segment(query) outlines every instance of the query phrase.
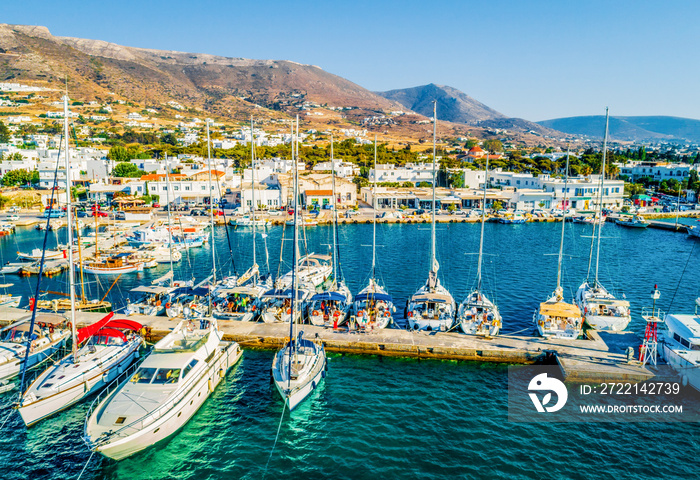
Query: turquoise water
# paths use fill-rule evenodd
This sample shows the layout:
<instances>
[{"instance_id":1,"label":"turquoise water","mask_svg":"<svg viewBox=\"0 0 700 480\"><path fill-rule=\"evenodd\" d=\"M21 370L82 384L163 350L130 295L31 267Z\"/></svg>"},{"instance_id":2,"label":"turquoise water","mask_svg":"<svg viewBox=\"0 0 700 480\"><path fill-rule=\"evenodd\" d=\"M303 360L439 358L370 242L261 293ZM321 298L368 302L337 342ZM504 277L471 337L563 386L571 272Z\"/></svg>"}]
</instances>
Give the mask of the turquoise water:
<instances>
[{"instance_id":1,"label":"turquoise water","mask_svg":"<svg viewBox=\"0 0 700 480\"><path fill-rule=\"evenodd\" d=\"M283 405L270 383L269 373L273 352L248 351L194 418L172 439L118 463L95 455L82 478L107 479L350 478L593 478L693 478L697 476L700 427L695 424L519 424L507 422L507 366L462 362L425 361L332 355L329 362L329 376L312 398L283 420L278 443L270 457ZM661 308L690 312L700 289L697 267L700 249L683 234L658 230L638 230L605 225L600 272L602 283L630 299L635 316L630 329L641 332L643 325L639 314L656 282L662 291ZM499 302L506 332L531 331L532 310L555 288L559 224L486 225L484 284ZM86 402L26 430L17 415L10 416L0 435L0 465L4 466L2 478L75 479L90 456L81 439ZM400 307L424 280L428 269L429 225L379 225L378 265L384 282ZM472 287L476 271L479 225L443 224L438 226L438 255L441 277L458 301ZM354 294L367 280L371 250L371 225L347 225L340 229L341 267ZM569 297L586 274L590 242L588 225L567 225L563 284ZM39 233L28 229L0 240L3 261L14 260L14 252L40 246ZM211 272L211 253L207 246L179 264L182 275L200 279ZM231 230L235 267L240 272L250 264L250 230ZM167 266L123 278L110 296L115 303L132 287L164 274ZM325 252L330 239L329 227L307 228L308 251ZM216 230L221 271L233 271L223 227ZM281 228L272 228L267 239L272 271L277 271ZM32 282L9 275L5 281L17 284L9 290L25 295ZM0 421L5 419L12 396L0 394ZM110 286L103 278L100 285L90 284L95 297ZM258 263L265 266L264 241L258 239ZM45 290L61 288L66 280L56 277Z\"/></svg>"}]
</instances>

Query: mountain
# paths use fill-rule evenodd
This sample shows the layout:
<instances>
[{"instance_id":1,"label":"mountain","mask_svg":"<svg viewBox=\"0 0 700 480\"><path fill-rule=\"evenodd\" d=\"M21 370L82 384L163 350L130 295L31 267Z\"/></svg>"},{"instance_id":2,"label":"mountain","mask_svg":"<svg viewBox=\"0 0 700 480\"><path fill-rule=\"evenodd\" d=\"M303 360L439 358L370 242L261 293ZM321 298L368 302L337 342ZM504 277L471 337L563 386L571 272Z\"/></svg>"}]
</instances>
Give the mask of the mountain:
<instances>
[{"instance_id":1,"label":"mountain","mask_svg":"<svg viewBox=\"0 0 700 480\"><path fill-rule=\"evenodd\" d=\"M700 142L700 120L686 118L666 116L627 116L625 117L610 117L609 126L609 135L613 140L636 141L645 141ZM602 138L604 134L605 122L605 116L580 116L555 119L537 122L541 125L564 132L598 138Z\"/></svg>"},{"instance_id":2,"label":"mountain","mask_svg":"<svg viewBox=\"0 0 700 480\"><path fill-rule=\"evenodd\" d=\"M0 24L0 81L34 80L57 89L62 89L67 75L71 94L87 100L102 99L115 94L130 100L153 104L176 101L188 107L204 108L224 116L231 116L242 111L251 111L259 106L277 110L289 109L291 105L306 101L333 106L352 107L355 115L378 111L389 111L402 108L398 104L373 93L345 79L327 72L316 66L281 60L257 60L224 57L204 54L126 47L103 41L53 36L46 27Z\"/></svg>"},{"instance_id":3,"label":"mountain","mask_svg":"<svg viewBox=\"0 0 700 480\"><path fill-rule=\"evenodd\" d=\"M406 108L432 118L433 110L433 100L437 100L438 118L453 122L471 124L483 120L506 118L504 115L479 102L454 87L432 84L421 86L375 93L385 98L399 103Z\"/></svg>"},{"instance_id":4,"label":"mountain","mask_svg":"<svg viewBox=\"0 0 700 480\"><path fill-rule=\"evenodd\" d=\"M437 100L437 114L439 119L459 123L490 129L496 129L515 130L525 132L533 131L540 134L560 136L560 132L554 132L533 122L517 118L510 118L499 112L476 100L459 90L449 86L430 84L422 86L379 92L374 92L387 99L394 101L415 112L430 117L433 113L433 100Z\"/></svg>"}]
</instances>

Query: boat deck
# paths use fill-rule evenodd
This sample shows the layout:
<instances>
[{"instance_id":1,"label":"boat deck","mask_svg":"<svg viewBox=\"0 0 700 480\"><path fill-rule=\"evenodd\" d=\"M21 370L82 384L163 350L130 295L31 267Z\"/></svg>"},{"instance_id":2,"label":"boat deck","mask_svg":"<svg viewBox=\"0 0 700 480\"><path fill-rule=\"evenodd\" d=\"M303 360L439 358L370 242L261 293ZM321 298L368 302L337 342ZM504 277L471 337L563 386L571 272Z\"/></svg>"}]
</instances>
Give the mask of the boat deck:
<instances>
[{"instance_id":1,"label":"boat deck","mask_svg":"<svg viewBox=\"0 0 700 480\"><path fill-rule=\"evenodd\" d=\"M321 341L329 352L429 359L478 361L521 364L531 364L543 360L548 356L558 361L566 378L571 381L639 381L651 378L654 374L635 360L628 363L626 353L627 347L634 347L636 360L641 340L631 332L603 332L589 331L589 339L569 340L548 339L524 335L501 335L491 338L451 332L411 332L399 329L388 329L362 333L340 329L302 325L306 339ZM282 348L288 340L289 326L282 323L264 323L217 320L226 340L238 342L242 348L254 348L274 350ZM160 339L176 326L179 320L161 316L130 315L116 314L114 318L128 318L149 327L151 331L150 342ZM0 324L6 324L29 315L26 310L4 306L0 311ZM89 312L76 312L78 327L91 324L103 318L104 314Z\"/></svg>"}]
</instances>

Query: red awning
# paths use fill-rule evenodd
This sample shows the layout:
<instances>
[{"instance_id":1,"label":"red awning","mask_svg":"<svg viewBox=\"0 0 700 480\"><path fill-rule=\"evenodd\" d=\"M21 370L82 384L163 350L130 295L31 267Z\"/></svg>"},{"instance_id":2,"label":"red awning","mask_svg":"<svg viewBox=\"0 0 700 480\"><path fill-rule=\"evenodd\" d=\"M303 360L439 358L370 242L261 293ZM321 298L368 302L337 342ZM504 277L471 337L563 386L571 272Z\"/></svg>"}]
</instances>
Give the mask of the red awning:
<instances>
[{"instance_id":1,"label":"red awning","mask_svg":"<svg viewBox=\"0 0 700 480\"><path fill-rule=\"evenodd\" d=\"M111 312L103 318L97 322L93 324L78 330L78 335L77 340L78 344L82 343L86 339L93 335L102 328L110 321L114 314L114 312Z\"/></svg>"},{"instance_id":2,"label":"red awning","mask_svg":"<svg viewBox=\"0 0 700 480\"><path fill-rule=\"evenodd\" d=\"M125 341L126 337L122 331L116 329L110 328L103 328L99 330L99 332L94 336L115 337L119 338Z\"/></svg>"},{"instance_id":3,"label":"red awning","mask_svg":"<svg viewBox=\"0 0 700 480\"><path fill-rule=\"evenodd\" d=\"M107 327L115 329L132 330L137 331L144 327L139 323L132 320L124 319L116 319L110 321L107 326Z\"/></svg>"}]
</instances>

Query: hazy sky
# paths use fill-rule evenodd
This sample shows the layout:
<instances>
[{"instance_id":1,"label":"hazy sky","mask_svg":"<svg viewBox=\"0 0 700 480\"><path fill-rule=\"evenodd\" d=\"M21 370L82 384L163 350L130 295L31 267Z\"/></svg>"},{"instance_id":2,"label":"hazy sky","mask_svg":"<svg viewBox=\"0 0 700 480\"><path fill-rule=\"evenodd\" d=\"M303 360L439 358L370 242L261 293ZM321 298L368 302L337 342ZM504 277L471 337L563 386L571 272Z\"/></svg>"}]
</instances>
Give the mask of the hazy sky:
<instances>
[{"instance_id":1,"label":"hazy sky","mask_svg":"<svg viewBox=\"0 0 700 480\"><path fill-rule=\"evenodd\" d=\"M47 26L54 35L99 39L124 45L260 59L284 59L316 65L371 90L387 90L433 83L451 85L506 115L535 121L559 117L603 114L607 104L612 115L669 115L700 118L700 61L700 1L594 1L494 0L470 1L358 0L342 2L329 1L139 0L102 1L66 0L55 2L32 0L14 1L2 0L0 22Z\"/></svg>"}]
</instances>

